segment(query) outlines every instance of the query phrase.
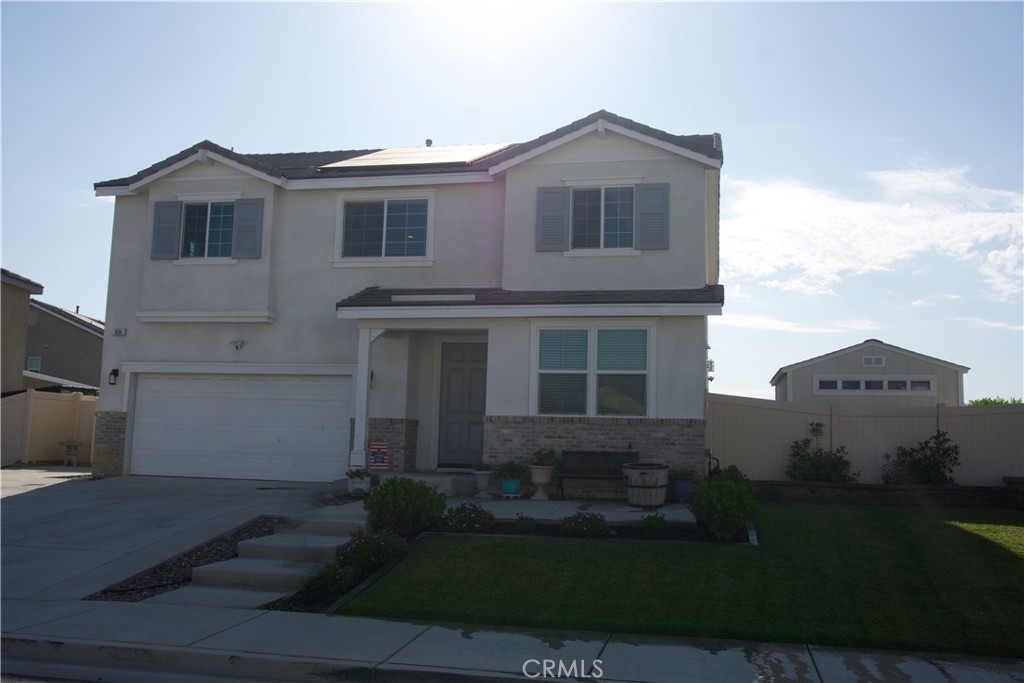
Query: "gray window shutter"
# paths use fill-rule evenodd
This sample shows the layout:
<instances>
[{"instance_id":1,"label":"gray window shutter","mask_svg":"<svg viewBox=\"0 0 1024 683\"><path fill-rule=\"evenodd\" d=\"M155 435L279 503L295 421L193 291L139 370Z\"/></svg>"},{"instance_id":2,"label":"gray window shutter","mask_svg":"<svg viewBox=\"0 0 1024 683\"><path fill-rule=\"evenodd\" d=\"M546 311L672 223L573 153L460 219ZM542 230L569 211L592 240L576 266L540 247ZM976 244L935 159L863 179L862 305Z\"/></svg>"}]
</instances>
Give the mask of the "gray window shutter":
<instances>
[{"instance_id":1,"label":"gray window shutter","mask_svg":"<svg viewBox=\"0 0 1024 683\"><path fill-rule=\"evenodd\" d=\"M157 201L154 206L154 219L151 258L155 260L173 260L179 258L181 224L182 220L182 201Z\"/></svg>"},{"instance_id":2,"label":"gray window shutter","mask_svg":"<svg viewBox=\"0 0 1024 683\"><path fill-rule=\"evenodd\" d=\"M669 185L661 183L636 185L636 222L635 249L659 249L663 250L669 248Z\"/></svg>"},{"instance_id":3,"label":"gray window shutter","mask_svg":"<svg viewBox=\"0 0 1024 683\"><path fill-rule=\"evenodd\" d=\"M567 251L569 247L569 202L570 192L568 187L539 187L537 197L536 251L540 252L559 251Z\"/></svg>"},{"instance_id":4,"label":"gray window shutter","mask_svg":"<svg viewBox=\"0 0 1024 683\"><path fill-rule=\"evenodd\" d=\"M259 259L261 255L263 216L263 205L264 201L261 197L252 199L239 199L235 201L235 209L233 235L232 257L239 259Z\"/></svg>"}]
</instances>

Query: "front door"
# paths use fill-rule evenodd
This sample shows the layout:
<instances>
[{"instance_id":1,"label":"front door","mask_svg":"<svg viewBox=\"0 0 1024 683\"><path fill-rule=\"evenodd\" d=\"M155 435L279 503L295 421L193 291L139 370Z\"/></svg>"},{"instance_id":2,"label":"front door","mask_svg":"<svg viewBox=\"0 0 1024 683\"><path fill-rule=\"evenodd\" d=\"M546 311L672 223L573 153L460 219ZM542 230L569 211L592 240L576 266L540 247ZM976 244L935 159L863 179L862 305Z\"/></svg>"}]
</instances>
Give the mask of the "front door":
<instances>
[{"instance_id":1,"label":"front door","mask_svg":"<svg viewBox=\"0 0 1024 683\"><path fill-rule=\"evenodd\" d=\"M487 363L487 343L443 343L442 348L438 467L468 467L481 460L483 448L483 417L485 413Z\"/></svg>"}]
</instances>

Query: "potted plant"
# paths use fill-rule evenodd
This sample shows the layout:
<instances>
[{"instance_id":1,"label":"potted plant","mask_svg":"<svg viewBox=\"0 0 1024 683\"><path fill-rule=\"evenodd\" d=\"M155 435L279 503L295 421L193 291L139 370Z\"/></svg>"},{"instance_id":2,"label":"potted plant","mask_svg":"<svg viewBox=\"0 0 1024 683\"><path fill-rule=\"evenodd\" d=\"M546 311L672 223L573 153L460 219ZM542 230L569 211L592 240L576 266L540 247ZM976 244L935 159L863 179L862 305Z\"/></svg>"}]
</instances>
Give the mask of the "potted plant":
<instances>
[{"instance_id":1,"label":"potted plant","mask_svg":"<svg viewBox=\"0 0 1024 683\"><path fill-rule=\"evenodd\" d=\"M531 483L538 488L532 497L533 500L547 500L548 498L544 488L547 484L550 484L553 478L557 456L556 451L549 449L542 449L535 452L529 464L531 479Z\"/></svg>"},{"instance_id":2,"label":"potted plant","mask_svg":"<svg viewBox=\"0 0 1024 683\"><path fill-rule=\"evenodd\" d=\"M497 467L496 471L500 481L502 495L507 496L519 496L522 478L526 475L526 467L520 462L516 460L512 460L503 463Z\"/></svg>"},{"instance_id":3,"label":"potted plant","mask_svg":"<svg viewBox=\"0 0 1024 683\"><path fill-rule=\"evenodd\" d=\"M692 468L674 468L669 470L669 481L672 499L681 502L686 495L694 486L696 479L696 470Z\"/></svg>"},{"instance_id":4,"label":"potted plant","mask_svg":"<svg viewBox=\"0 0 1024 683\"><path fill-rule=\"evenodd\" d=\"M356 497L360 497L366 495L367 491L372 485L369 470L364 467L355 467L349 469L346 473L348 480L348 484L349 494Z\"/></svg>"},{"instance_id":5,"label":"potted plant","mask_svg":"<svg viewBox=\"0 0 1024 683\"><path fill-rule=\"evenodd\" d=\"M489 492L491 475L494 469L493 463L475 462L473 466L475 480L478 491L476 498L490 498Z\"/></svg>"}]
</instances>

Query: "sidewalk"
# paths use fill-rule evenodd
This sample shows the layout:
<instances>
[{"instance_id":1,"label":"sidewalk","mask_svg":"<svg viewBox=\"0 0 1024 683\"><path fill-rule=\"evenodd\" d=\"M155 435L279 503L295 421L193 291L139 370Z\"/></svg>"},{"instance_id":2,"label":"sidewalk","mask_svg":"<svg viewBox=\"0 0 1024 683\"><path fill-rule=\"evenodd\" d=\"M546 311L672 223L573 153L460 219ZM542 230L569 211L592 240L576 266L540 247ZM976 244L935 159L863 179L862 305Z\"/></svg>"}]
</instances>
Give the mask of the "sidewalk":
<instances>
[{"instance_id":1,"label":"sidewalk","mask_svg":"<svg viewBox=\"0 0 1024 683\"><path fill-rule=\"evenodd\" d=\"M270 512L330 517L362 518L361 504L310 510L308 489L262 482L125 478L118 480L66 483L6 498L3 504L3 584L2 617L4 674L80 678L84 667L103 672L90 677L107 681L180 680L181 675L255 681L465 681L563 679L680 683L691 681L805 681L821 683L872 681L940 681L1024 683L1024 662L927 653L874 652L792 644L773 644L592 632L567 632L503 627L413 623L375 619L198 606L84 601L79 598L142 569L200 537L246 516ZM569 501L493 501L484 504L501 517L513 519L518 511L540 519L560 519L580 505ZM636 520L648 513L614 503L590 506L610 519ZM690 514L679 505L660 509L671 520Z\"/></svg>"}]
</instances>

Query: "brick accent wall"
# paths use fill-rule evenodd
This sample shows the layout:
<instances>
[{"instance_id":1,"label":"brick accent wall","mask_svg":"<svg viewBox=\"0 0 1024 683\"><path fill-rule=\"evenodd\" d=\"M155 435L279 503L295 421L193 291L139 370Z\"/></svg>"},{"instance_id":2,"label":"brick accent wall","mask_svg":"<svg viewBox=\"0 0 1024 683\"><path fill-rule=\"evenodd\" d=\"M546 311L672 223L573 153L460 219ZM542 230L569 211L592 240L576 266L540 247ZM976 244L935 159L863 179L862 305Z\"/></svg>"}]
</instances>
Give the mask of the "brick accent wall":
<instances>
[{"instance_id":1,"label":"brick accent wall","mask_svg":"<svg viewBox=\"0 0 1024 683\"><path fill-rule=\"evenodd\" d=\"M495 464L518 458L528 458L539 449L625 451L631 449L639 452L641 461L667 462L672 468L692 468L703 471L705 421L695 419L612 418L529 416L484 416L484 461Z\"/></svg>"},{"instance_id":2,"label":"brick accent wall","mask_svg":"<svg viewBox=\"0 0 1024 683\"><path fill-rule=\"evenodd\" d=\"M368 441L385 441L389 443L391 451L389 472L403 472L416 470L416 454L418 434L418 420L414 419L394 418L374 418L370 417L367 424ZM350 451L354 446L354 420L352 418L350 432Z\"/></svg>"},{"instance_id":3,"label":"brick accent wall","mask_svg":"<svg viewBox=\"0 0 1024 683\"><path fill-rule=\"evenodd\" d=\"M124 472L124 460L127 412L104 411L96 413L92 453L92 474L100 476L121 476Z\"/></svg>"}]
</instances>

